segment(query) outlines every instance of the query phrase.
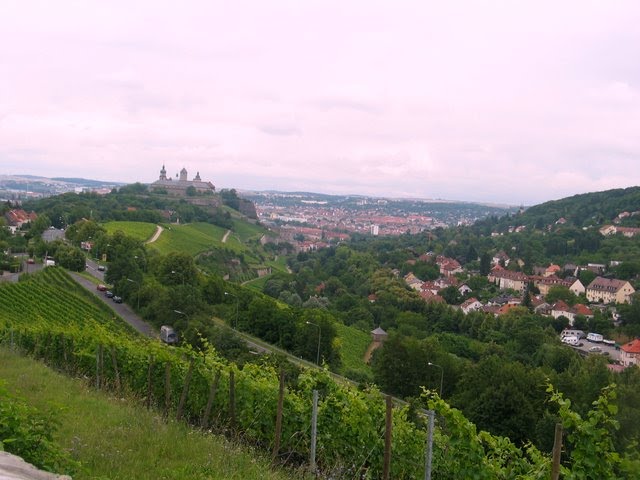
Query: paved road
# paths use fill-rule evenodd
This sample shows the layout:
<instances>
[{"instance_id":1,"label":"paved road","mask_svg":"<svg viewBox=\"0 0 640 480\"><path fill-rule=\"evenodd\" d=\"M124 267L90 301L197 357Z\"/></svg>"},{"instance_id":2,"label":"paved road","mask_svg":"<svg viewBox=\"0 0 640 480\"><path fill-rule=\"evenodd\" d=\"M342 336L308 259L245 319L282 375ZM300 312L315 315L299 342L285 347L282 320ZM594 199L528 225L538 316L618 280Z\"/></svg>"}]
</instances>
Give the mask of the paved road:
<instances>
[{"instance_id":1,"label":"paved road","mask_svg":"<svg viewBox=\"0 0 640 480\"><path fill-rule=\"evenodd\" d=\"M104 272L99 270L98 271L99 264L93 260L91 259L87 259L86 262L87 268L87 272L102 282L104 282Z\"/></svg>"},{"instance_id":2,"label":"paved road","mask_svg":"<svg viewBox=\"0 0 640 480\"><path fill-rule=\"evenodd\" d=\"M69 272L73 279L79 283L82 286L95 295L106 304L136 330L140 333L148 337L158 337L152 326L147 323L132 311L126 303L118 304L105 296L103 292L98 291L95 284L89 280L73 272ZM102 274L102 272L95 270L90 270L90 274Z\"/></svg>"},{"instance_id":3,"label":"paved road","mask_svg":"<svg viewBox=\"0 0 640 480\"><path fill-rule=\"evenodd\" d=\"M620 350L618 350L613 346L609 346L603 343L588 342L585 338L579 341L583 346L570 347L582 351L580 352L586 355L601 355L606 354L613 361L620 361L621 354ZM590 348L596 346L601 348L601 352L596 353L594 352L589 352Z\"/></svg>"}]
</instances>

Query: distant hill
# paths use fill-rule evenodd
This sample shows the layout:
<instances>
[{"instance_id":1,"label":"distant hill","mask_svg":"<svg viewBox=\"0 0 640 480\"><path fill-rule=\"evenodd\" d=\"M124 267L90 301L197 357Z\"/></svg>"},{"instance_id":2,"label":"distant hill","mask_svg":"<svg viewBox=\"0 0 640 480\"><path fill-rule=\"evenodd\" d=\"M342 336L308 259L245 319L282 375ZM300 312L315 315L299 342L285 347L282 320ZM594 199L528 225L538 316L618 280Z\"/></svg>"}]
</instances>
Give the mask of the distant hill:
<instances>
[{"instance_id":1,"label":"distant hill","mask_svg":"<svg viewBox=\"0 0 640 480\"><path fill-rule=\"evenodd\" d=\"M68 183L76 184L80 186L91 187L100 187L104 185L125 185L125 183L119 182L111 182L96 180L86 179L82 178L60 177L53 177L52 180Z\"/></svg>"},{"instance_id":2,"label":"distant hill","mask_svg":"<svg viewBox=\"0 0 640 480\"><path fill-rule=\"evenodd\" d=\"M547 202L531 207L514 217L505 217L500 220L500 224L523 225L532 228L542 229L549 225L553 225L557 222L563 223L563 219L568 224L578 227L596 226L611 223L623 212L633 213L640 210L640 186L574 195L561 199ZM631 216L621 220L624 224L640 224L640 215Z\"/></svg>"}]
</instances>

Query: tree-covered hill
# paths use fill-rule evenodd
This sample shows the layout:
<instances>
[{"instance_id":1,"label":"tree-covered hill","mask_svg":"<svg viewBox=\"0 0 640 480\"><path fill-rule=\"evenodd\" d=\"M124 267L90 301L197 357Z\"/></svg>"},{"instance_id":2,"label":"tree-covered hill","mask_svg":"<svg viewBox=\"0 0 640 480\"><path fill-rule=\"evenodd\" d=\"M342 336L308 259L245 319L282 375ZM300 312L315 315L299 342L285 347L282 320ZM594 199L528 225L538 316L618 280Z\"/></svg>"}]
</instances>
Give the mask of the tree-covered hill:
<instances>
[{"instance_id":1,"label":"tree-covered hill","mask_svg":"<svg viewBox=\"0 0 640 480\"><path fill-rule=\"evenodd\" d=\"M511 217L504 217L497 223L503 227L510 225L523 225L531 228L542 229L550 225L554 225L557 221L563 218L567 223L580 227L596 226L611 223L622 211L631 213L640 210L640 187L630 187L623 189L616 189L575 195L557 200L549 201L529 208L521 214ZM640 224L640 214L627 220L636 226Z\"/></svg>"}]
</instances>

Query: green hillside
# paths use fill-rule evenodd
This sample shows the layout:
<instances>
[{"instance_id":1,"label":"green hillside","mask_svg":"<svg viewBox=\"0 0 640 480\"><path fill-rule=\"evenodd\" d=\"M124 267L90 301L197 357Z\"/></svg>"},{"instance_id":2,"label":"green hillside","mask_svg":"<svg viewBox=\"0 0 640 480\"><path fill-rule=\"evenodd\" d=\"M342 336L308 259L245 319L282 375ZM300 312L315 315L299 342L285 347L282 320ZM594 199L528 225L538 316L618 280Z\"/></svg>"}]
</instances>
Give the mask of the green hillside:
<instances>
[{"instance_id":1,"label":"green hillside","mask_svg":"<svg viewBox=\"0 0 640 480\"><path fill-rule=\"evenodd\" d=\"M342 363L342 371L347 377L359 380L372 378L372 372L370 366L364 363L364 358L365 354L372 340L370 334L349 326L340 323L336 323L340 344L340 348Z\"/></svg>"},{"instance_id":2,"label":"green hillside","mask_svg":"<svg viewBox=\"0 0 640 480\"><path fill-rule=\"evenodd\" d=\"M49 267L41 272L32 275L26 280L15 283L0 283L0 324L6 324L18 327L32 324L36 320L44 322L52 328L64 328L71 329L93 323L121 335L135 335L130 327L115 315L113 311L102 302L71 279L64 270L58 267Z\"/></svg>"},{"instance_id":3,"label":"green hillside","mask_svg":"<svg viewBox=\"0 0 640 480\"><path fill-rule=\"evenodd\" d=\"M127 235L143 242L149 240L155 232L157 227L155 223L127 221L112 221L104 224L104 227L109 234L113 234L117 231L121 231Z\"/></svg>"},{"instance_id":4,"label":"green hillside","mask_svg":"<svg viewBox=\"0 0 640 480\"><path fill-rule=\"evenodd\" d=\"M545 226L554 224L558 219L563 218L570 223L580 227L582 226L599 225L609 223L620 213L626 211L631 212L640 210L640 187L631 187L623 189L615 189L576 195L558 200L550 201L528 208L522 215L517 217L517 224L541 228ZM640 217L636 217L636 222L640 222Z\"/></svg>"},{"instance_id":5,"label":"green hillside","mask_svg":"<svg viewBox=\"0 0 640 480\"><path fill-rule=\"evenodd\" d=\"M176 251L185 253L194 256L204 251L222 247L222 240L227 230L221 227L205 223L194 223L183 225L163 225L164 231L156 241L148 245L148 247L156 250L163 255ZM238 245L228 244L228 248L238 248Z\"/></svg>"},{"instance_id":6,"label":"green hillside","mask_svg":"<svg viewBox=\"0 0 640 480\"><path fill-rule=\"evenodd\" d=\"M56 372L37 361L11 353L6 349L0 348L0 375L9 391L20 396L31 406L41 411L51 411L53 405L62 406L55 409L55 418L59 425L53 439L81 465L72 472L74 480L95 479L129 480L158 479L192 480L221 479L268 480L303 478L302 475L273 470L264 454L233 444L222 437L195 430L180 422L164 422L156 412L122 399L97 392L81 379L73 379Z\"/></svg>"}]
</instances>

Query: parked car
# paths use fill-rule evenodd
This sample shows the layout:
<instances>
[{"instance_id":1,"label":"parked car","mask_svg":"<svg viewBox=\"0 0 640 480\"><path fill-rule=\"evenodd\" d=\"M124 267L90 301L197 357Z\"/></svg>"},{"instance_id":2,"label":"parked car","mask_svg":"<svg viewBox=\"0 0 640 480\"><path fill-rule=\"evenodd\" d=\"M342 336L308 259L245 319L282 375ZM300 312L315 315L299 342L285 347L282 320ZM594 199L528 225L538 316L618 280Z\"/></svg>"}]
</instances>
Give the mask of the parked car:
<instances>
[{"instance_id":1,"label":"parked car","mask_svg":"<svg viewBox=\"0 0 640 480\"><path fill-rule=\"evenodd\" d=\"M602 352L602 348L598 346L592 346L594 347L590 347L589 350L590 353L598 353Z\"/></svg>"},{"instance_id":2,"label":"parked car","mask_svg":"<svg viewBox=\"0 0 640 480\"><path fill-rule=\"evenodd\" d=\"M36 261L32 258L28 258L27 263L30 264L34 264L35 262Z\"/></svg>"},{"instance_id":3,"label":"parked car","mask_svg":"<svg viewBox=\"0 0 640 480\"><path fill-rule=\"evenodd\" d=\"M113 298L114 296L113 292L107 290L106 292L105 290L105 296L108 298Z\"/></svg>"},{"instance_id":4,"label":"parked car","mask_svg":"<svg viewBox=\"0 0 640 480\"><path fill-rule=\"evenodd\" d=\"M107 290L107 287L103 284L98 284L96 287L97 290L99 291L103 291L103 292Z\"/></svg>"},{"instance_id":5,"label":"parked car","mask_svg":"<svg viewBox=\"0 0 640 480\"><path fill-rule=\"evenodd\" d=\"M121 297L119 296L113 296L112 299L115 303L119 303L119 304L123 303L123 301Z\"/></svg>"},{"instance_id":6,"label":"parked car","mask_svg":"<svg viewBox=\"0 0 640 480\"><path fill-rule=\"evenodd\" d=\"M99 270L97 271L103 271L103 273L106 269L107 268L103 265L99 265L97 269Z\"/></svg>"}]
</instances>

